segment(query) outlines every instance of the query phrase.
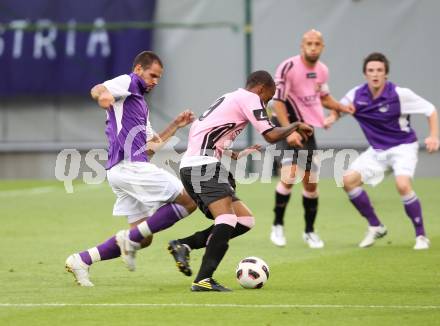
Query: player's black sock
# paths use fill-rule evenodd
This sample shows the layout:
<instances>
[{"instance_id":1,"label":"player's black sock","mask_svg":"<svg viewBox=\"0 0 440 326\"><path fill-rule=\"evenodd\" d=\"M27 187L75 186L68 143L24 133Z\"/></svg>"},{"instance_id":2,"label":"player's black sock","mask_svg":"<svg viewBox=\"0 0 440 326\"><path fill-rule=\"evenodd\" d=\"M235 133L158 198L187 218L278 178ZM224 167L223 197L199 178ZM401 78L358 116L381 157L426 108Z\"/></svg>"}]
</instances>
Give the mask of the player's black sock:
<instances>
[{"instance_id":1,"label":"player's black sock","mask_svg":"<svg viewBox=\"0 0 440 326\"><path fill-rule=\"evenodd\" d=\"M304 216L305 220L305 233L314 232L314 223L316 218L318 206L318 198L308 198L304 196L303 197Z\"/></svg>"},{"instance_id":2,"label":"player's black sock","mask_svg":"<svg viewBox=\"0 0 440 326\"><path fill-rule=\"evenodd\" d=\"M206 248L205 254L204 254L199 272L194 282L198 282L201 280L206 278L211 277L221 261L226 252L228 248L228 242L233 232L234 228L227 224L222 223L214 226L211 237Z\"/></svg>"},{"instance_id":3,"label":"player's black sock","mask_svg":"<svg viewBox=\"0 0 440 326\"><path fill-rule=\"evenodd\" d=\"M186 244L192 249L196 249L205 248L207 240L213 229L215 225L211 225L211 226L205 229L206 230L199 231L188 237L177 240L182 244ZM231 239L239 236L249 231L250 228L239 223L237 223L231 235Z\"/></svg>"},{"instance_id":4,"label":"player's black sock","mask_svg":"<svg viewBox=\"0 0 440 326\"><path fill-rule=\"evenodd\" d=\"M181 244L185 244L189 246L192 249L197 249L204 248L206 245L207 240L212 231L215 225L211 225L211 226L205 229L206 230L199 231L190 236L185 238L179 239L178 240Z\"/></svg>"},{"instance_id":5,"label":"player's black sock","mask_svg":"<svg viewBox=\"0 0 440 326\"><path fill-rule=\"evenodd\" d=\"M287 205L290 198L290 194L286 195L281 194L277 192L275 192L275 209L274 207L275 216L273 224L276 225L283 225L284 223L284 216L286 208Z\"/></svg>"},{"instance_id":6,"label":"player's black sock","mask_svg":"<svg viewBox=\"0 0 440 326\"><path fill-rule=\"evenodd\" d=\"M249 231L250 229L250 228L242 224L238 223L237 222L236 226L233 231L231 237L231 239L239 236Z\"/></svg>"}]
</instances>

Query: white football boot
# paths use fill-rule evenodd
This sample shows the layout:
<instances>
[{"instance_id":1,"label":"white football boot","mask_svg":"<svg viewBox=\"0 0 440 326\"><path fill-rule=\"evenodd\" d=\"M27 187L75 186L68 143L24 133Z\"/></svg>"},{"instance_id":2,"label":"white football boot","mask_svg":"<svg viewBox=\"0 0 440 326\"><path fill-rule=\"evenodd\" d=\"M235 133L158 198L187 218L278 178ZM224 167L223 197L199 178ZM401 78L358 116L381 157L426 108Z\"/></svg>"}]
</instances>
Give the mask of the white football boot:
<instances>
[{"instance_id":1,"label":"white football boot","mask_svg":"<svg viewBox=\"0 0 440 326\"><path fill-rule=\"evenodd\" d=\"M359 247L364 248L365 248L369 247L373 245L376 239L379 239L383 237L387 234L387 229L384 225L381 225L377 226L369 226L366 234L364 239L360 242Z\"/></svg>"},{"instance_id":2,"label":"white football boot","mask_svg":"<svg viewBox=\"0 0 440 326\"><path fill-rule=\"evenodd\" d=\"M309 248L315 249L319 249L324 247L324 243L320 238L318 234L313 232L309 232L307 233L303 233L303 238L304 242L308 244Z\"/></svg>"},{"instance_id":3,"label":"white football boot","mask_svg":"<svg viewBox=\"0 0 440 326\"><path fill-rule=\"evenodd\" d=\"M94 285L89 278L89 268L90 266L83 262L79 254L71 254L67 259L65 263L65 267L68 272L72 273L75 279L76 283L81 286L88 287L93 287Z\"/></svg>"},{"instance_id":4,"label":"white football boot","mask_svg":"<svg viewBox=\"0 0 440 326\"><path fill-rule=\"evenodd\" d=\"M121 257L126 266L129 271L135 271L136 267L135 261L136 251L140 249L140 244L129 239L129 230L122 230L116 233L116 242L120 249L121 253Z\"/></svg>"},{"instance_id":5,"label":"white football boot","mask_svg":"<svg viewBox=\"0 0 440 326\"><path fill-rule=\"evenodd\" d=\"M284 235L284 229L283 225L277 224L279 225L272 225L272 229L270 237L270 240L277 246L282 247L286 245L286 239Z\"/></svg>"},{"instance_id":6,"label":"white football boot","mask_svg":"<svg viewBox=\"0 0 440 326\"><path fill-rule=\"evenodd\" d=\"M414 250L424 250L429 249L430 245L430 240L426 237L422 235L416 237L416 242L414 247Z\"/></svg>"}]
</instances>

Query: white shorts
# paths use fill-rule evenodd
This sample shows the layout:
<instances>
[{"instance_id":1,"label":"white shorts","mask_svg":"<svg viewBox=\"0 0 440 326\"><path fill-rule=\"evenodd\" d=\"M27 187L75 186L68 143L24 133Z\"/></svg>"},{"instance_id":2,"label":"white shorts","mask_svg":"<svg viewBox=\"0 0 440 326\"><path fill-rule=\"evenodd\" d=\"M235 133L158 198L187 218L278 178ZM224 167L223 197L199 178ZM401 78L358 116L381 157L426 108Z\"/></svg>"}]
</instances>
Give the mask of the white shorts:
<instances>
[{"instance_id":1,"label":"white shorts","mask_svg":"<svg viewBox=\"0 0 440 326\"><path fill-rule=\"evenodd\" d=\"M364 184L369 184L374 186L380 183L383 179L386 173L388 173L392 170L395 176L404 175L412 178L414 175L418 158L418 142L407 144L402 144L383 151L376 150L370 147L358 157L355 160L350 166L348 170L353 170L360 173Z\"/></svg>"},{"instance_id":2,"label":"white shorts","mask_svg":"<svg viewBox=\"0 0 440 326\"><path fill-rule=\"evenodd\" d=\"M183 188L181 181L170 173L158 167L151 163L143 162L136 162L122 161L106 172L108 181L117 197L113 211L113 215L120 216L128 216L128 223L133 223L143 218L150 216L161 206L165 203L174 201L178 195L182 192Z\"/></svg>"}]
</instances>

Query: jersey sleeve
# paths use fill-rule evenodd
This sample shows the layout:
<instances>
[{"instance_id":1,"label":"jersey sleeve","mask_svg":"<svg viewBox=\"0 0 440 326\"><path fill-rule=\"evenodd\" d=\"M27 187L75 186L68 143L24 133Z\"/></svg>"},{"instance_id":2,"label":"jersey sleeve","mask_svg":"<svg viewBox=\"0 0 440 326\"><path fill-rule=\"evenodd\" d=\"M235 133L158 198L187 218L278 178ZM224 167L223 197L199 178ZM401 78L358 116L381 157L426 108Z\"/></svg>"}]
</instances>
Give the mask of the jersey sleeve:
<instances>
[{"instance_id":1,"label":"jersey sleeve","mask_svg":"<svg viewBox=\"0 0 440 326\"><path fill-rule=\"evenodd\" d=\"M355 87L346 93L344 97L340 100L340 103L344 105L348 105L354 102L355 93L359 86L357 86Z\"/></svg>"},{"instance_id":2,"label":"jersey sleeve","mask_svg":"<svg viewBox=\"0 0 440 326\"><path fill-rule=\"evenodd\" d=\"M411 90L407 88L396 87L396 91L399 97L401 108L401 114L423 114L427 116L431 115L435 109L434 105L428 101L418 95Z\"/></svg>"},{"instance_id":3,"label":"jersey sleeve","mask_svg":"<svg viewBox=\"0 0 440 326\"><path fill-rule=\"evenodd\" d=\"M131 80L131 79L129 75L122 75L113 79L105 81L103 84L105 86L115 99L117 101L130 95L131 93L128 91Z\"/></svg>"},{"instance_id":4,"label":"jersey sleeve","mask_svg":"<svg viewBox=\"0 0 440 326\"><path fill-rule=\"evenodd\" d=\"M276 91L274 96L273 98L274 100L278 100L284 102L287 100L287 93L289 81L287 77L289 72L292 68L294 64L291 60L286 60L279 65L276 71L275 76Z\"/></svg>"},{"instance_id":5,"label":"jersey sleeve","mask_svg":"<svg viewBox=\"0 0 440 326\"><path fill-rule=\"evenodd\" d=\"M320 97L324 97L330 94L330 89L328 84L329 74L328 68L323 63L322 66L322 70L323 78L322 83L320 89Z\"/></svg>"},{"instance_id":6,"label":"jersey sleeve","mask_svg":"<svg viewBox=\"0 0 440 326\"><path fill-rule=\"evenodd\" d=\"M148 141L152 139L153 139L156 134L155 130L153 129L151 124L149 120L147 120L146 129L147 141Z\"/></svg>"},{"instance_id":7,"label":"jersey sleeve","mask_svg":"<svg viewBox=\"0 0 440 326\"><path fill-rule=\"evenodd\" d=\"M258 95L252 95L254 96L247 98L250 99L241 105L242 110L247 119L259 133L263 135L274 128L274 125L270 121L268 117L266 109L260 99Z\"/></svg>"}]
</instances>

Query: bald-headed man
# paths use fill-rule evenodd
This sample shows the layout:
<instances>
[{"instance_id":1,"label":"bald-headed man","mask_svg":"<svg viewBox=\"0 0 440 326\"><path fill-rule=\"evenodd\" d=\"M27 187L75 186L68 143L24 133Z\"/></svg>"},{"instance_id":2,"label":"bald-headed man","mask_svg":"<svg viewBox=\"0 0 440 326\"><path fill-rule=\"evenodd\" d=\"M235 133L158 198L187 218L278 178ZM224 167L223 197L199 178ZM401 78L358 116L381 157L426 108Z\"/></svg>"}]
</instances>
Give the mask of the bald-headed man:
<instances>
[{"instance_id":1,"label":"bald-headed man","mask_svg":"<svg viewBox=\"0 0 440 326\"><path fill-rule=\"evenodd\" d=\"M303 36L301 44L301 54L286 59L278 66L275 77L276 85L276 91L272 105L273 116L272 121L276 126L286 126L295 121L304 122L315 128L321 128L326 127L323 107L335 111L352 113L352 108L338 103L330 94L327 83L328 77L328 69L326 65L319 61L320 56L324 49L324 42L321 32L313 29L306 32ZM304 172L303 185L303 201L305 224L303 238L310 248L321 248L325 245L313 228L317 214L318 202L318 191L314 176L317 171L316 158L312 156L317 147L314 135L306 139L297 132L295 132L277 144L277 149L282 150L281 157L281 178L276 187L275 206L274 210L275 214L270 240L277 246L286 246L286 239L284 233L284 216L298 167Z\"/></svg>"}]
</instances>

